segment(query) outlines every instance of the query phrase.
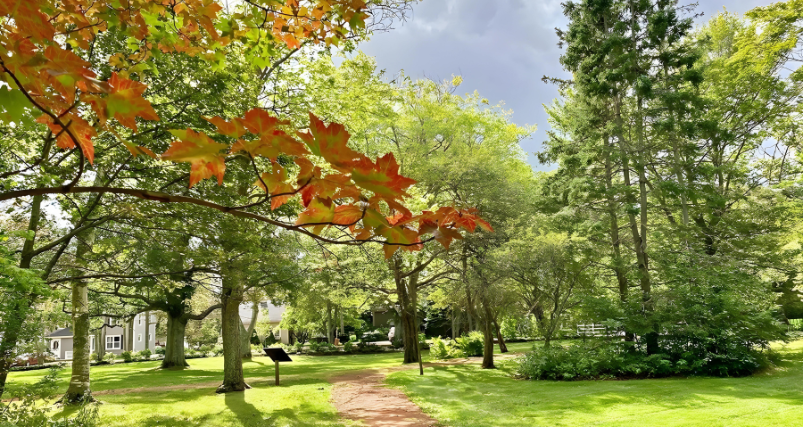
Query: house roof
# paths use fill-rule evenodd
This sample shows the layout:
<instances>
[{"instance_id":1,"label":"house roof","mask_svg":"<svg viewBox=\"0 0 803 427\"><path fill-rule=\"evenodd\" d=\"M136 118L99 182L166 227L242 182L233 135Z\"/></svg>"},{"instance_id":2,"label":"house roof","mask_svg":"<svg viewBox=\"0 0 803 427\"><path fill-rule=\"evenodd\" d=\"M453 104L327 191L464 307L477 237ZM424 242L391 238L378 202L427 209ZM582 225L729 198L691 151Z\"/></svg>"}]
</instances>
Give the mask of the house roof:
<instances>
[{"instance_id":1,"label":"house roof","mask_svg":"<svg viewBox=\"0 0 803 427\"><path fill-rule=\"evenodd\" d=\"M68 327L66 328L59 329L52 333L47 336L48 338L65 337L72 337L73 335L71 328Z\"/></svg>"}]
</instances>

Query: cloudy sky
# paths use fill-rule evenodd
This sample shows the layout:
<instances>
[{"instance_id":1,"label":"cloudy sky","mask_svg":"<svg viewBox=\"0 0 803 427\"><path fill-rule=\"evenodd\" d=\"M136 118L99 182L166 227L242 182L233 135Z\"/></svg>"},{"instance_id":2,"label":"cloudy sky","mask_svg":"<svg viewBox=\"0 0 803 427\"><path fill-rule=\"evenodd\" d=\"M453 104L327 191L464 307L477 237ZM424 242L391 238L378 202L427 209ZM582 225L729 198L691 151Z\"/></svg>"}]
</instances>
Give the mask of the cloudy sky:
<instances>
[{"instance_id":1,"label":"cloudy sky","mask_svg":"<svg viewBox=\"0 0 803 427\"><path fill-rule=\"evenodd\" d=\"M493 103L504 102L506 107L514 111L513 120L519 124L537 124L538 130L531 139L521 144L528 153L538 151L548 126L542 104L551 102L557 95L557 89L540 81L542 76L565 76L558 61L562 51L558 48L554 27L565 27L566 21L561 12L560 0L425 0L416 6L406 23L398 23L392 31L375 35L372 40L361 45L361 49L368 54L376 57L379 67L394 76L401 70L415 78L424 77L440 80L459 74L464 80L460 92L478 92ZM742 13L754 7L769 4L769 0L700 0L697 11L705 13L697 22L701 24L726 7L731 12ZM551 167L539 165L530 153L530 163L539 170Z\"/></svg>"}]
</instances>

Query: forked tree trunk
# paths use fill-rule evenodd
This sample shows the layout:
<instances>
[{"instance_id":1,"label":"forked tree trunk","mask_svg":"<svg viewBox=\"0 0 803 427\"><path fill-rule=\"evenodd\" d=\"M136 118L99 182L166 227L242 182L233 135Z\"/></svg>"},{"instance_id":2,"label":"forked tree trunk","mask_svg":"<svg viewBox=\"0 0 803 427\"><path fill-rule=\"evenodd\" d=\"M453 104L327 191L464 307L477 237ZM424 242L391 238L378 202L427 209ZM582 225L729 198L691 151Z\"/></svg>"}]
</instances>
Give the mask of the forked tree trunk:
<instances>
[{"instance_id":1,"label":"forked tree trunk","mask_svg":"<svg viewBox=\"0 0 803 427\"><path fill-rule=\"evenodd\" d=\"M169 368L182 369L189 366L186 361L184 343L187 324L188 320L185 316L173 317L168 313L167 328L167 338L165 350L165 357L160 368L167 369Z\"/></svg>"},{"instance_id":2,"label":"forked tree trunk","mask_svg":"<svg viewBox=\"0 0 803 427\"><path fill-rule=\"evenodd\" d=\"M244 289L236 269L229 266L224 266L221 297L222 309L222 324L224 367L224 377L223 382L217 389L217 393L224 393L236 391L243 391L251 387L245 383L243 369L241 351L241 331L243 327L239 313L239 307L243 300Z\"/></svg>"},{"instance_id":3,"label":"forked tree trunk","mask_svg":"<svg viewBox=\"0 0 803 427\"><path fill-rule=\"evenodd\" d=\"M252 357L250 338L248 331L241 322L240 325L240 334L241 346L240 350L242 358L250 360Z\"/></svg>"},{"instance_id":4,"label":"forked tree trunk","mask_svg":"<svg viewBox=\"0 0 803 427\"><path fill-rule=\"evenodd\" d=\"M501 354L502 353L507 353L508 351L504 338L501 332L501 329L496 319L494 319L493 324L499 344Z\"/></svg>"}]
</instances>

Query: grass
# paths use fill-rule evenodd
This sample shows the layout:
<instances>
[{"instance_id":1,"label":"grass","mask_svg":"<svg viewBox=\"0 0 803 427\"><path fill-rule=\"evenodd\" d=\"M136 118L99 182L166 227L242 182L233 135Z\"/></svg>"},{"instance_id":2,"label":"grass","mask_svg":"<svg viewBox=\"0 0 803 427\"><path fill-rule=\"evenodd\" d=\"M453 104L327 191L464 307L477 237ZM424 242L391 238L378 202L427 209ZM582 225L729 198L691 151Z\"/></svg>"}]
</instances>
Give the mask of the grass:
<instances>
[{"instance_id":1,"label":"grass","mask_svg":"<svg viewBox=\"0 0 803 427\"><path fill-rule=\"evenodd\" d=\"M354 424L346 420L340 420L335 409L330 402L331 385L326 379L346 372L375 368L386 368L401 365L401 353L337 356L292 356L295 361L281 365L282 386L273 387L274 365L267 357L255 357L253 361L244 363L245 378L253 388L247 392L218 395L214 393L216 385L222 380L223 358L189 359L190 368L185 370L158 370L159 362L145 362L92 367L92 388L101 402L100 413L104 426L153 426L157 425L183 427L210 426L341 426ZM18 384L36 382L46 371L11 372L9 388L11 394ZM69 369L60 372L60 385L65 391L69 378Z\"/></svg>"},{"instance_id":2,"label":"grass","mask_svg":"<svg viewBox=\"0 0 803 427\"><path fill-rule=\"evenodd\" d=\"M395 372L388 377L388 385L402 388L423 409L447 426L573 426L577 425L622 426L632 425L701 426L748 426L761 425L784 426L800 425L800 408L803 403L803 340L779 349L785 361L778 369L747 378L704 378L616 381L555 382L514 380L511 376L515 361L498 362L499 370L482 370L475 364L428 368L424 377L417 376L417 370ZM103 426L122 427L168 426L185 427L220 426L354 426L353 422L340 419L331 403L331 386L327 379L352 371L389 368L401 365L401 353L368 355L328 356L293 356L294 361L281 365L282 387L273 386L273 362L262 356L244 364L245 376L253 388L245 393L217 395L213 392L222 377L222 358L190 359L191 368L184 370L158 370L158 361L92 367L93 390L103 404L99 406ZM13 372L10 376L10 389L38 380L45 371ZM508 344L512 352L523 352L533 347L531 343ZM69 369L60 373L61 390L66 389Z\"/></svg>"},{"instance_id":3,"label":"grass","mask_svg":"<svg viewBox=\"0 0 803 427\"><path fill-rule=\"evenodd\" d=\"M803 405L803 340L776 347L784 360L777 369L745 378L678 378L649 380L556 382L515 380L511 376L515 361L501 362L499 370L481 370L475 365L436 367L421 377L410 371L393 373L388 377L387 384L400 388L428 413L447 426L654 426L800 426L802 421L800 409Z\"/></svg>"}]
</instances>

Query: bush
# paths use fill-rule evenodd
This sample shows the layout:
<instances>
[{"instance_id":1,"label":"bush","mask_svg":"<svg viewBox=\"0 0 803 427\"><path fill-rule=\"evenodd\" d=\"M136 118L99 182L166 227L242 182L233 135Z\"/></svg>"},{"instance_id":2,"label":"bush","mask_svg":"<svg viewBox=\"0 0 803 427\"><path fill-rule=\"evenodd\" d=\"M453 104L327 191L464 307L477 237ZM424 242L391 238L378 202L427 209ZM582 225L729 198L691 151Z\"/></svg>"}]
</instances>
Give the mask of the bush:
<instances>
[{"instance_id":1,"label":"bush","mask_svg":"<svg viewBox=\"0 0 803 427\"><path fill-rule=\"evenodd\" d=\"M684 375L740 376L749 374L770 364L769 355L755 350L745 351L738 348L732 348L730 353L700 358L691 352L649 355L636 349L632 343L585 343L567 348L558 347L546 349L540 348L529 353L520 359L517 376L528 379L567 380L599 379L604 378L649 378Z\"/></svg>"},{"instance_id":2,"label":"bush","mask_svg":"<svg viewBox=\"0 0 803 427\"><path fill-rule=\"evenodd\" d=\"M477 357L483 355L484 343L484 337L482 333L477 331L473 331L466 335L455 339L456 345L462 352L464 357Z\"/></svg>"},{"instance_id":3,"label":"bush","mask_svg":"<svg viewBox=\"0 0 803 427\"><path fill-rule=\"evenodd\" d=\"M403 347L404 345L403 340L399 337L394 337L394 338L391 342L391 346L395 349L399 349Z\"/></svg>"},{"instance_id":4,"label":"bush","mask_svg":"<svg viewBox=\"0 0 803 427\"><path fill-rule=\"evenodd\" d=\"M383 332L379 330L375 331L367 332L362 335L361 341L365 342L369 342L386 341L388 340L388 332Z\"/></svg>"},{"instance_id":5,"label":"bush","mask_svg":"<svg viewBox=\"0 0 803 427\"><path fill-rule=\"evenodd\" d=\"M365 341L357 343L357 351L361 353L372 353L381 352L383 351L381 347L373 344L367 344Z\"/></svg>"},{"instance_id":6,"label":"bush","mask_svg":"<svg viewBox=\"0 0 803 427\"><path fill-rule=\"evenodd\" d=\"M129 363L133 361L134 360L133 353L130 351L125 351L121 353L121 356L123 360L125 363Z\"/></svg>"},{"instance_id":7,"label":"bush","mask_svg":"<svg viewBox=\"0 0 803 427\"><path fill-rule=\"evenodd\" d=\"M430 345L427 341L426 335L424 333L420 333L418 336L419 346L422 350L430 349Z\"/></svg>"},{"instance_id":8,"label":"bush","mask_svg":"<svg viewBox=\"0 0 803 427\"><path fill-rule=\"evenodd\" d=\"M106 353L103 358L104 361L109 363L110 364L114 364L116 360L116 355L113 353Z\"/></svg>"},{"instance_id":9,"label":"bush","mask_svg":"<svg viewBox=\"0 0 803 427\"><path fill-rule=\"evenodd\" d=\"M163 356L166 354L166 347L164 346L156 346L154 350L155 354Z\"/></svg>"},{"instance_id":10,"label":"bush","mask_svg":"<svg viewBox=\"0 0 803 427\"><path fill-rule=\"evenodd\" d=\"M270 333L264 338L263 343L264 347L268 347L277 343L278 342L275 337L272 333Z\"/></svg>"},{"instance_id":11,"label":"bush","mask_svg":"<svg viewBox=\"0 0 803 427\"><path fill-rule=\"evenodd\" d=\"M223 354L223 346L222 344L218 344L214 346L213 347L211 351L214 357L215 356L216 357L224 355Z\"/></svg>"},{"instance_id":12,"label":"bush","mask_svg":"<svg viewBox=\"0 0 803 427\"><path fill-rule=\"evenodd\" d=\"M90 355L90 361L93 362L97 362L98 360L98 354L94 352L93 351Z\"/></svg>"},{"instance_id":13,"label":"bush","mask_svg":"<svg viewBox=\"0 0 803 427\"><path fill-rule=\"evenodd\" d=\"M436 359L446 359L450 358L450 346L448 345L448 341L444 340L439 337L434 337L432 340L432 344L430 347L430 354L431 358Z\"/></svg>"},{"instance_id":14,"label":"bush","mask_svg":"<svg viewBox=\"0 0 803 427\"><path fill-rule=\"evenodd\" d=\"M345 353L352 353L354 350L354 345L351 341L347 341L349 342L344 343L343 348Z\"/></svg>"},{"instance_id":15,"label":"bush","mask_svg":"<svg viewBox=\"0 0 803 427\"><path fill-rule=\"evenodd\" d=\"M139 352L139 354L142 360L148 361L151 360L152 353L149 349L145 349Z\"/></svg>"}]
</instances>

